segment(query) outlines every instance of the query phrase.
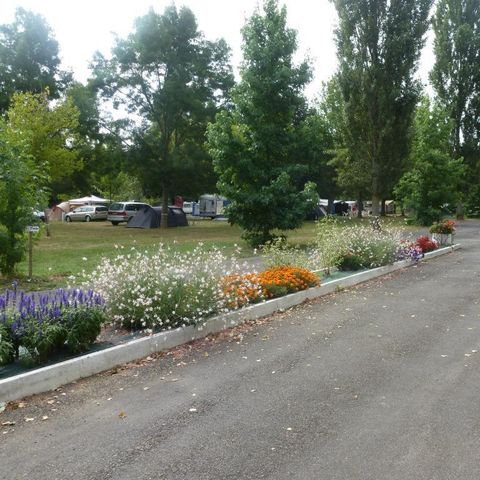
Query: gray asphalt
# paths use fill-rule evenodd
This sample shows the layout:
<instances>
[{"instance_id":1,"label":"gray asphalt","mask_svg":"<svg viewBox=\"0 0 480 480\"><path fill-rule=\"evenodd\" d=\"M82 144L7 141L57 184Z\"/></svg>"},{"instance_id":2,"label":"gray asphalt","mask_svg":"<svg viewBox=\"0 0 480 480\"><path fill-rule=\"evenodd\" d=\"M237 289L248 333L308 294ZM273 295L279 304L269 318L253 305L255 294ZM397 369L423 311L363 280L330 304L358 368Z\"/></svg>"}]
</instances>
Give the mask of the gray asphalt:
<instances>
[{"instance_id":1,"label":"gray asphalt","mask_svg":"<svg viewBox=\"0 0 480 480\"><path fill-rule=\"evenodd\" d=\"M55 392L26 399L24 405L11 405L0 417L0 422L17 422L14 426L1 426L0 445L0 478L5 479L233 479L296 479L455 480L479 478L480 460L480 223L471 220L460 226L457 238L464 246L461 250L343 292L319 300L164 355L75 383Z\"/></svg>"}]
</instances>

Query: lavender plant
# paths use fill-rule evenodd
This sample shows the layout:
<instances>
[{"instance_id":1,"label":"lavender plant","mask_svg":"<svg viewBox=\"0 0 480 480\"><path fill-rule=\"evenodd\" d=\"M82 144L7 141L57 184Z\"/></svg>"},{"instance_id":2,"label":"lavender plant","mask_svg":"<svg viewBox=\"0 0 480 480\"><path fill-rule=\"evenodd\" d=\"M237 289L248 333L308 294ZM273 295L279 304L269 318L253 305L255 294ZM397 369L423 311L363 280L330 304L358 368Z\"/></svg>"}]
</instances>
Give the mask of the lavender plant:
<instances>
[{"instance_id":1,"label":"lavender plant","mask_svg":"<svg viewBox=\"0 0 480 480\"><path fill-rule=\"evenodd\" d=\"M99 333L102 325L105 321L104 302L101 296L92 290L85 291L81 289L67 290L61 289L43 294L18 292L15 285L13 289L7 290L0 298L0 362L6 363L12 360L11 350L13 349L13 357L18 357L21 347L27 351L29 356L35 363L44 362L54 353L63 350L71 353L75 353L86 350L95 340Z\"/></svg>"}]
</instances>

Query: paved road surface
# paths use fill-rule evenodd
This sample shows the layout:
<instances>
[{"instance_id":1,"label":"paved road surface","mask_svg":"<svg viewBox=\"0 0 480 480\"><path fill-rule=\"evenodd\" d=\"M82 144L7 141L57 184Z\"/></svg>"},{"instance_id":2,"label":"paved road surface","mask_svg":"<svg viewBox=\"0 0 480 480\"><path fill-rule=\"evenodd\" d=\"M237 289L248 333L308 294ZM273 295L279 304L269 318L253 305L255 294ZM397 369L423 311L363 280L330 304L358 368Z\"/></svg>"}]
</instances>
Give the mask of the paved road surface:
<instances>
[{"instance_id":1,"label":"paved road surface","mask_svg":"<svg viewBox=\"0 0 480 480\"><path fill-rule=\"evenodd\" d=\"M1 413L0 422L16 421L15 427L3 426L0 438L0 479L150 479L315 480L319 479L432 480L472 480L480 477L480 223L466 222L457 236L464 245L463 250L275 316L254 326L240 328L222 338L212 339L166 356L78 382L54 393L27 399L26 407Z\"/></svg>"}]
</instances>

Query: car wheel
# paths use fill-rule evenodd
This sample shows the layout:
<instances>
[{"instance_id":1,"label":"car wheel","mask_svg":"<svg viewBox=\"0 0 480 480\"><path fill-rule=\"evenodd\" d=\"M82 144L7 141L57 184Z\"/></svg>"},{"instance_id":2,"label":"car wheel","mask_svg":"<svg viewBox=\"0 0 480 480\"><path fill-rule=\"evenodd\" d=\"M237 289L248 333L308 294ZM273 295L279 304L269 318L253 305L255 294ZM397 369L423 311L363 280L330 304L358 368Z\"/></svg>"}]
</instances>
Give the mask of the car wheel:
<instances>
[{"instance_id":1,"label":"car wheel","mask_svg":"<svg viewBox=\"0 0 480 480\"><path fill-rule=\"evenodd\" d=\"M111 222L113 226L118 226L119 224L119 222L115 222L113 221Z\"/></svg>"},{"instance_id":2,"label":"car wheel","mask_svg":"<svg viewBox=\"0 0 480 480\"><path fill-rule=\"evenodd\" d=\"M70 216L67 216L66 218L66 222L70 223L72 220Z\"/></svg>"},{"instance_id":3,"label":"car wheel","mask_svg":"<svg viewBox=\"0 0 480 480\"><path fill-rule=\"evenodd\" d=\"M86 222L90 222L91 221L91 217L90 216L86 216L85 219Z\"/></svg>"}]
</instances>

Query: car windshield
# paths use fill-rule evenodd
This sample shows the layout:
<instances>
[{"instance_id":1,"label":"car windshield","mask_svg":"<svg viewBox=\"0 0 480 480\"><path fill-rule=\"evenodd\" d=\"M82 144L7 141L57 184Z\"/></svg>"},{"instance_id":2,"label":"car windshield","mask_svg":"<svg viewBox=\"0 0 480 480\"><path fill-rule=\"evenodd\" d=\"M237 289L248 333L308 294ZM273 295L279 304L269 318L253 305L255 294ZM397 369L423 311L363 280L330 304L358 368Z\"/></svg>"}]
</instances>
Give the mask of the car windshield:
<instances>
[{"instance_id":1,"label":"car windshield","mask_svg":"<svg viewBox=\"0 0 480 480\"><path fill-rule=\"evenodd\" d=\"M115 203L111 204L109 209L112 210L122 210L124 209L124 205L121 203Z\"/></svg>"}]
</instances>

